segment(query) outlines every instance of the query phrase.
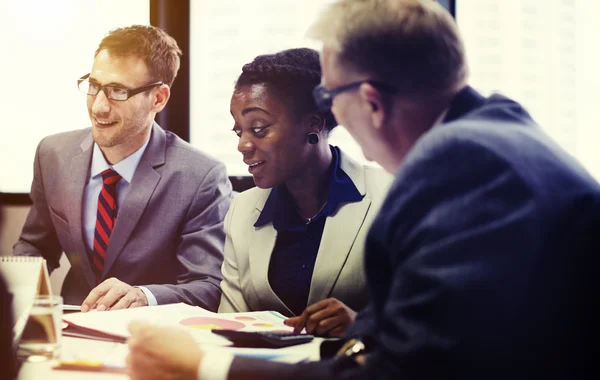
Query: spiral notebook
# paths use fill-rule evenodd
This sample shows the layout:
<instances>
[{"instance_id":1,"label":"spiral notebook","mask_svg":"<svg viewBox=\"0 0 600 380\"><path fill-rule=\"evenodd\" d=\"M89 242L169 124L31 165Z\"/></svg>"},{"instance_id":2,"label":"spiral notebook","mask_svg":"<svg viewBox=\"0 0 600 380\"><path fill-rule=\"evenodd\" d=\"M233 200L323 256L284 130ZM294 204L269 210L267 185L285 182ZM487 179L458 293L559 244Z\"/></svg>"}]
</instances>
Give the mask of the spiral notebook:
<instances>
[{"instance_id":1,"label":"spiral notebook","mask_svg":"<svg viewBox=\"0 0 600 380\"><path fill-rule=\"evenodd\" d=\"M13 320L14 324L13 333L13 344L17 344L25 327L35 297L39 295L51 295L51 289L48 272L45 259L38 257L14 256L0 256L0 271L7 285L9 291L12 295L13 303Z\"/></svg>"}]
</instances>

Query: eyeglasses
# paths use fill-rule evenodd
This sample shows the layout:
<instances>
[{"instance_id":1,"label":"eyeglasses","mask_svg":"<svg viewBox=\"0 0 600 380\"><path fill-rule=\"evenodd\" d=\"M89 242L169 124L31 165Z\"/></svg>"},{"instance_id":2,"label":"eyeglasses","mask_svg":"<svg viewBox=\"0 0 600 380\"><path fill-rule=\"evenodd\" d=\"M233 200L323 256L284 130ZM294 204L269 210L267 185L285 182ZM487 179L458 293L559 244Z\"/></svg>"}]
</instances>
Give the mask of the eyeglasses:
<instances>
[{"instance_id":1,"label":"eyeglasses","mask_svg":"<svg viewBox=\"0 0 600 380\"><path fill-rule=\"evenodd\" d=\"M330 90L328 90L321 85L316 86L313 92L314 99L319 110L325 111L325 110L331 109L334 97L344 92L358 87L364 83L370 84L374 87L392 94L397 93L397 90L393 86L373 80L362 80L364 81L359 81L340 86Z\"/></svg>"},{"instance_id":2,"label":"eyeglasses","mask_svg":"<svg viewBox=\"0 0 600 380\"><path fill-rule=\"evenodd\" d=\"M96 83L89 81L89 74L87 74L78 79L78 87L81 92L90 95L95 96L102 90L109 99L120 101L125 101L135 95L148 90L154 87L162 85L163 81L158 81L144 86L133 89L129 89L115 86L102 86Z\"/></svg>"}]
</instances>

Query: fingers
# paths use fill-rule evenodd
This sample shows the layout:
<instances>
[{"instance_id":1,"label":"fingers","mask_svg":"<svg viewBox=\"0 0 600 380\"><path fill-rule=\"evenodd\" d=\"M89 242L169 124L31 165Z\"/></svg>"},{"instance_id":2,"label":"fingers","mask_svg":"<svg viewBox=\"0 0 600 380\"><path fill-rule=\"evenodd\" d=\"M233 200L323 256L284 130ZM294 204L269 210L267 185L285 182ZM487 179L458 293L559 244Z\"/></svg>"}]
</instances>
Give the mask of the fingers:
<instances>
[{"instance_id":1,"label":"fingers","mask_svg":"<svg viewBox=\"0 0 600 380\"><path fill-rule=\"evenodd\" d=\"M286 325L291 327L295 327L300 321L301 323L301 317L299 316L295 316L297 317L291 317L285 320L284 323Z\"/></svg>"},{"instance_id":2,"label":"fingers","mask_svg":"<svg viewBox=\"0 0 600 380\"><path fill-rule=\"evenodd\" d=\"M329 336L331 331L340 327L344 328L348 326L348 324L341 315L336 315L332 317L320 320L318 324L316 325L315 330L315 334L321 336Z\"/></svg>"},{"instance_id":3,"label":"fingers","mask_svg":"<svg viewBox=\"0 0 600 380\"><path fill-rule=\"evenodd\" d=\"M327 299L315 303L307 307L300 316L296 317L294 329L294 333L297 334L301 332L305 328L308 321L310 317L313 313L317 312L322 309L327 307L331 299ZM313 333L307 329L307 333Z\"/></svg>"},{"instance_id":4,"label":"fingers","mask_svg":"<svg viewBox=\"0 0 600 380\"><path fill-rule=\"evenodd\" d=\"M328 318L330 318L338 314L343 313L343 308L338 307L338 305L333 304L324 309L322 309L311 315L308 319L306 323L306 328L307 332L312 334L314 333L318 333L318 326L320 322Z\"/></svg>"},{"instance_id":5,"label":"fingers","mask_svg":"<svg viewBox=\"0 0 600 380\"><path fill-rule=\"evenodd\" d=\"M96 310L101 311L107 310L128 293L128 289L120 286L115 286L110 289L97 303Z\"/></svg>"},{"instance_id":6,"label":"fingers","mask_svg":"<svg viewBox=\"0 0 600 380\"><path fill-rule=\"evenodd\" d=\"M85 312L95 308L99 311L122 309L147 305L147 300L145 295L142 291L114 278L111 278L106 280L91 291L82 304L82 311Z\"/></svg>"},{"instance_id":7,"label":"fingers","mask_svg":"<svg viewBox=\"0 0 600 380\"><path fill-rule=\"evenodd\" d=\"M332 304L336 302L339 302L334 298L329 298L317 302L308 306L304 311L310 314L313 314L321 310L326 308Z\"/></svg>"},{"instance_id":8,"label":"fingers","mask_svg":"<svg viewBox=\"0 0 600 380\"><path fill-rule=\"evenodd\" d=\"M182 376L176 376L179 374L174 374L175 370L161 360L139 351L140 352L130 352L126 359L126 374L133 380L162 380L170 378L185 378ZM193 377L187 377L191 379Z\"/></svg>"},{"instance_id":9,"label":"fingers","mask_svg":"<svg viewBox=\"0 0 600 380\"><path fill-rule=\"evenodd\" d=\"M127 285L129 288L128 292L114 305L111 308L111 310L140 307L144 306L148 306L148 301L145 293L140 288L132 287Z\"/></svg>"},{"instance_id":10,"label":"fingers","mask_svg":"<svg viewBox=\"0 0 600 380\"><path fill-rule=\"evenodd\" d=\"M136 303L137 299L137 294L133 291L129 291L123 296L109 309L114 310L116 310L130 308L133 303Z\"/></svg>"},{"instance_id":11,"label":"fingers","mask_svg":"<svg viewBox=\"0 0 600 380\"><path fill-rule=\"evenodd\" d=\"M140 374L138 369L140 366L137 358L131 350L130 351L126 358L126 374L131 378L129 379L135 380L140 379L141 374Z\"/></svg>"},{"instance_id":12,"label":"fingers","mask_svg":"<svg viewBox=\"0 0 600 380\"><path fill-rule=\"evenodd\" d=\"M298 334L304 329L306 322L310 315L306 310L298 317L294 317L297 318L296 323L294 327L294 334Z\"/></svg>"},{"instance_id":13,"label":"fingers","mask_svg":"<svg viewBox=\"0 0 600 380\"><path fill-rule=\"evenodd\" d=\"M138 371L139 364L137 363L137 359L138 358L134 357L134 353L130 350L126 358L126 374L133 380L139 379L140 378L139 369Z\"/></svg>"},{"instance_id":14,"label":"fingers","mask_svg":"<svg viewBox=\"0 0 600 380\"><path fill-rule=\"evenodd\" d=\"M128 325L128 329L130 333L130 337L127 341L128 346L131 354L137 353L138 354L145 354L145 350L152 347L148 342L152 339L152 335L156 327L150 323L146 321L133 321Z\"/></svg>"},{"instance_id":15,"label":"fingers","mask_svg":"<svg viewBox=\"0 0 600 380\"><path fill-rule=\"evenodd\" d=\"M203 351L199 348L198 344L183 327L173 327L157 326L145 321L134 321L129 324L128 328L131 335L127 342L129 349L129 355L127 359L127 372L132 379L156 380L173 379L196 379L199 366L203 356Z\"/></svg>"},{"instance_id":16,"label":"fingers","mask_svg":"<svg viewBox=\"0 0 600 380\"><path fill-rule=\"evenodd\" d=\"M83 302L81 308L81 312L86 312L94 308L98 300L104 296L110 289L112 285L112 279L108 279L103 282L97 286L91 291Z\"/></svg>"},{"instance_id":17,"label":"fingers","mask_svg":"<svg viewBox=\"0 0 600 380\"><path fill-rule=\"evenodd\" d=\"M329 331L326 335L329 337L342 337L344 334L348 326L341 325Z\"/></svg>"},{"instance_id":18,"label":"fingers","mask_svg":"<svg viewBox=\"0 0 600 380\"><path fill-rule=\"evenodd\" d=\"M305 313L312 312L305 321L305 328L308 333L323 336L327 335L332 336L340 336L345 330L354 320L356 313L340 301L334 298L328 298L306 308Z\"/></svg>"},{"instance_id":19,"label":"fingers","mask_svg":"<svg viewBox=\"0 0 600 380\"><path fill-rule=\"evenodd\" d=\"M147 355L141 352L130 352L126 359L126 374L133 380L143 380L162 379L167 378L167 374L161 374L161 369L157 367L156 363Z\"/></svg>"},{"instance_id":20,"label":"fingers","mask_svg":"<svg viewBox=\"0 0 600 380\"><path fill-rule=\"evenodd\" d=\"M126 359L126 372L133 380L142 379L147 379L157 375L157 370L151 360L151 356L147 354L146 350L150 345L148 341L152 331L152 326L150 323L143 321L133 321L128 326L131 336L128 340L129 353Z\"/></svg>"}]
</instances>

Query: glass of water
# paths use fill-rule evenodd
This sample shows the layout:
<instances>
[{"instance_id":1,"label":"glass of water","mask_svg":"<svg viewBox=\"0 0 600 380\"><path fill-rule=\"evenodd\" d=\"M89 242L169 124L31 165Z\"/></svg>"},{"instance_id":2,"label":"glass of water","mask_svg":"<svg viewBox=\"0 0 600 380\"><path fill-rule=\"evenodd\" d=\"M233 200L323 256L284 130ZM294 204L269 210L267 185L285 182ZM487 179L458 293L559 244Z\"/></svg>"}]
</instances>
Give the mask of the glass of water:
<instances>
[{"instance_id":1,"label":"glass of water","mask_svg":"<svg viewBox=\"0 0 600 380\"><path fill-rule=\"evenodd\" d=\"M18 357L23 360L32 361L40 361L54 359L59 356L61 343L62 329L62 297L58 296L37 296L33 304L26 324L21 337L18 349Z\"/></svg>"}]
</instances>

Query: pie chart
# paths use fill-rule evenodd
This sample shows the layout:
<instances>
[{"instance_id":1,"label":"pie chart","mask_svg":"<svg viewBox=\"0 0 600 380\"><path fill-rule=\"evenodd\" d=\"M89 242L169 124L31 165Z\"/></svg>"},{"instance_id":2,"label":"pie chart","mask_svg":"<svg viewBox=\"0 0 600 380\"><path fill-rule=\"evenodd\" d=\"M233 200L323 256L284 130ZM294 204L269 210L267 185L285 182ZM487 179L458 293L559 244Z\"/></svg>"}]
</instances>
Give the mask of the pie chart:
<instances>
[{"instance_id":1,"label":"pie chart","mask_svg":"<svg viewBox=\"0 0 600 380\"><path fill-rule=\"evenodd\" d=\"M235 317L236 320L245 321L255 321L256 319L256 318L248 316L239 316Z\"/></svg>"},{"instance_id":2,"label":"pie chart","mask_svg":"<svg viewBox=\"0 0 600 380\"><path fill-rule=\"evenodd\" d=\"M203 317L190 317L192 318L187 318L180 321L180 324L192 328L206 330L220 329L229 330L238 330L244 328L245 324L238 322L219 318Z\"/></svg>"},{"instance_id":3,"label":"pie chart","mask_svg":"<svg viewBox=\"0 0 600 380\"><path fill-rule=\"evenodd\" d=\"M255 323L251 325L257 327L262 327L267 328L276 327L272 324L268 323Z\"/></svg>"}]
</instances>

